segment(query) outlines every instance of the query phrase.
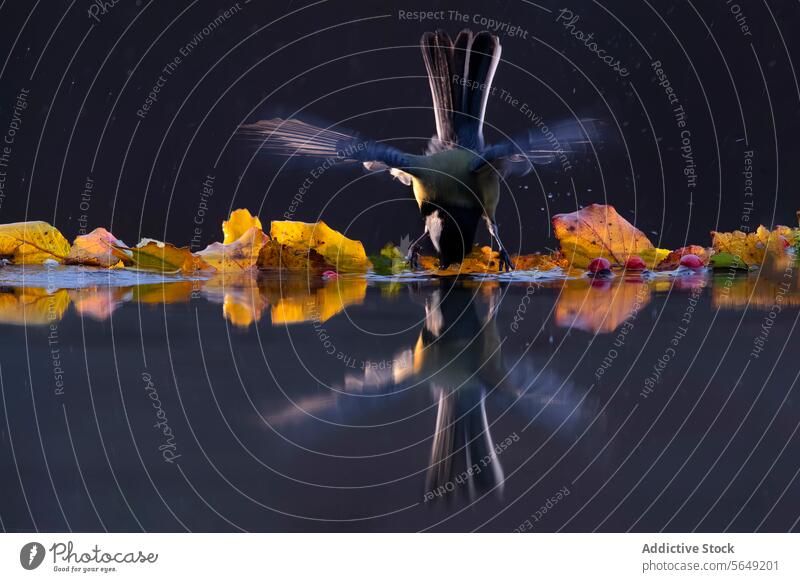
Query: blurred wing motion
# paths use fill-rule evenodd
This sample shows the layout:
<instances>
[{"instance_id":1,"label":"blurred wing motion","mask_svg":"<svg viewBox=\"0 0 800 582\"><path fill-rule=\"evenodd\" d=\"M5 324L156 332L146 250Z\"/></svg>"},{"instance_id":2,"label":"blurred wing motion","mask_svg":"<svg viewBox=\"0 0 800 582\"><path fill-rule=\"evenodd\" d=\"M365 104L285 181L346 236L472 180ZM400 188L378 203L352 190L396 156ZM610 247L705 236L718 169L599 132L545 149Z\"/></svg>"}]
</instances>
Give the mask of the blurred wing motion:
<instances>
[{"instance_id":1,"label":"blurred wing motion","mask_svg":"<svg viewBox=\"0 0 800 582\"><path fill-rule=\"evenodd\" d=\"M471 168L472 172L481 172L491 167L505 177L512 175L524 175L532 170L533 165L547 164L573 153L588 151L592 145L601 142L601 133L599 124L593 119L577 119L558 123L551 126L540 125L513 139L503 141L489 146L482 151L481 156L474 161Z\"/></svg>"},{"instance_id":2,"label":"blurred wing motion","mask_svg":"<svg viewBox=\"0 0 800 582\"><path fill-rule=\"evenodd\" d=\"M379 142L361 139L356 135L315 126L297 119L287 119L275 118L241 126L240 130L243 135L257 142L260 150L270 154L291 157L320 159L332 163L362 163L367 170L388 170L406 184L410 183L410 177L401 170L411 165L411 156L398 149Z\"/></svg>"}]
</instances>

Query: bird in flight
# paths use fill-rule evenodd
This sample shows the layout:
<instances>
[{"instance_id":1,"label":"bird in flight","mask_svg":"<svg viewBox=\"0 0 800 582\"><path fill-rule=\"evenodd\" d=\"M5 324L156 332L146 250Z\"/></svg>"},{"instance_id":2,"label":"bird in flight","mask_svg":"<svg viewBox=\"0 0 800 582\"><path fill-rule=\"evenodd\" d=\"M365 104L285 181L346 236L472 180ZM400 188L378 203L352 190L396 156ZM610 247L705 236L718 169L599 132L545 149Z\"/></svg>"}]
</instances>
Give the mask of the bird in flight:
<instances>
[{"instance_id":1,"label":"bird in flight","mask_svg":"<svg viewBox=\"0 0 800 582\"><path fill-rule=\"evenodd\" d=\"M473 246L478 225L482 219L499 250L500 271L514 268L507 250L500 238L496 217L501 182L510 175L526 175L535 164L547 163L576 144L589 143L594 129L590 120L576 120L553 125L545 135L540 128L532 128L514 137L492 144L484 143L483 126L487 103L502 50L498 37L486 31L476 33L463 29L454 40L443 30L423 34L420 44L432 95L437 132L423 154L411 154L385 143L361 138L353 133L315 126L298 119L270 119L242 126L242 131L257 140L261 149L269 153L293 157L313 157L345 164L359 163L371 171L387 171L405 185L411 186L424 222L424 233L409 246L407 258L416 269L420 245L427 235L438 253L441 267L460 262Z\"/></svg>"}]
</instances>

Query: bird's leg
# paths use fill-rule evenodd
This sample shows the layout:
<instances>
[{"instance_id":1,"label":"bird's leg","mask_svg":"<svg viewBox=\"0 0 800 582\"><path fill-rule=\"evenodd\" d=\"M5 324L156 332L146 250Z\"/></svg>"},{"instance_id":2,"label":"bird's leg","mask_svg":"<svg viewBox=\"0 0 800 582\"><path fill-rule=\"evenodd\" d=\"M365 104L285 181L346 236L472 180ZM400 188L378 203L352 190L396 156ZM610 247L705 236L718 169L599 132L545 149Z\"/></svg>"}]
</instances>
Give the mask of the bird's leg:
<instances>
[{"instance_id":1,"label":"bird's leg","mask_svg":"<svg viewBox=\"0 0 800 582\"><path fill-rule=\"evenodd\" d=\"M415 241L410 244L408 251L405 258L409 263L412 270L420 269L419 258L419 247L421 242L427 234L427 228Z\"/></svg>"},{"instance_id":2,"label":"bird's leg","mask_svg":"<svg viewBox=\"0 0 800 582\"><path fill-rule=\"evenodd\" d=\"M489 233L496 242L499 248L500 261L499 268L500 271L510 271L514 269L514 266L506 249L500 239L499 236L497 223L487 216L484 216Z\"/></svg>"}]
</instances>

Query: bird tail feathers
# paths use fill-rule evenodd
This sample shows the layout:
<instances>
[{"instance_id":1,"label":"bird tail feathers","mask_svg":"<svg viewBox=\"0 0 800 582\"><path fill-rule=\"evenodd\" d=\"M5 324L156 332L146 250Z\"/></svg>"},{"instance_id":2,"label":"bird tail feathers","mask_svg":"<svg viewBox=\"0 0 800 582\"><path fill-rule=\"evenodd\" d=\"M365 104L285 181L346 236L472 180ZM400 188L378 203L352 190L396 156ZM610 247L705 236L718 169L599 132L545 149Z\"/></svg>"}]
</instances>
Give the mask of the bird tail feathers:
<instances>
[{"instance_id":1,"label":"bird tail feathers","mask_svg":"<svg viewBox=\"0 0 800 582\"><path fill-rule=\"evenodd\" d=\"M432 145L436 150L445 149L457 145L476 150L483 149L482 129L488 97L501 52L501 47L497 36L485 31L476 34L466 29L461 31L454 42L443 30L425 33L420 43L433 99L437 130L437 138Z\"/></svg>"}]
</instances>

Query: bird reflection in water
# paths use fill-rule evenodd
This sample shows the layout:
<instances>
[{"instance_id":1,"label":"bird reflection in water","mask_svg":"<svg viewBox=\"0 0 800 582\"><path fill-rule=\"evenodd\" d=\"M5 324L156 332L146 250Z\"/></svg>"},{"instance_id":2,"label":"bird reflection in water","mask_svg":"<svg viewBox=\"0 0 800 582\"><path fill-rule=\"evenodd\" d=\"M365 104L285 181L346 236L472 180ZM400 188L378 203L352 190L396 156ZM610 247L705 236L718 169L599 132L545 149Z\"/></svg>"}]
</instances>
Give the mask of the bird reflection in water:
<instances>
[{"instance_id":1,"label":"bird reflection in water","mask_svg":"<svg viewBox=\"0 0 800 582\"><path fill-rule=\"evenodd\" d=\"M457 287L445 290L437 289L427 297L425 322L414 351L413 374L415 381L429 383L437 408L436 423L426 481L426 492L456 490L453 484L457 476L467 476L466 482L457 491L466 491L471 499L488 490L494 490L502 496L504 477L502 466L496 453L486 413L486 400L488 393L501 384L504 377L500 352L501 344L494 315L496 294L492 293L484 317L479 316L477 299L480 295L470 288Z\"/></svg>"},{"instance_id":2,"label":"bird reflection in water","mask_svg":"<svg viewBox=\"0 0 800 582\"><path fill-rule=\"evenodd\" d=\"M432 497L431 492L448 491L447 499L465 493L472 499L484 492L491 490L502 497L504 474L487 418L486 401L494 391L508 387L501 357L501 342L495 318L499 290L478 285L470 287L459 284L449 286L443 282L441 286L409 287L414 301L424 307L425 315L415 346L399 353L393 360L397 365L387 370L379 370L368 364L362 374L350 374L345 382L345 387L362 391L413 389L428 386L437 410L425 486L426 495Z\"/></svg>"}]
</instances>

